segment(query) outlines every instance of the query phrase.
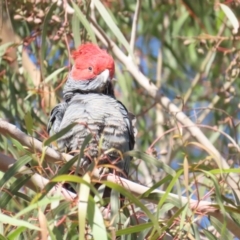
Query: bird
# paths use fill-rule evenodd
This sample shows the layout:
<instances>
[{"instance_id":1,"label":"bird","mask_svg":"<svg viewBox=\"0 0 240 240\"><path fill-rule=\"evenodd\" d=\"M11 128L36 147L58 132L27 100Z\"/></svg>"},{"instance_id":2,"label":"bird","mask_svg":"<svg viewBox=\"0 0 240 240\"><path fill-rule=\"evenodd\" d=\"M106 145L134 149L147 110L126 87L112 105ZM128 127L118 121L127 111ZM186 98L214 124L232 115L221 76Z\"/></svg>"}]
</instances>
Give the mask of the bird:
<instances>
[{"instance_id":1,"label":"bird","mask_svg":"<svg viewBox=\"0 0 240 240\"><path fill-rule=\"evenodd\" d=\"M63 89L63 101L55 106L50 113L47 129L50 136L54 135L72 123L78 123L57 140L57 146L60 151L75 155L80 150L85 138L90 134L92 137L85 149L83 158L80 162L80 167L86 169L90 164L101 156L100 164L107 164L111 166L110 171L117 170L120 176L128 177L131 156L123 156L124 153L133 149L135 144L134 127L134 117L121 102L116 99L112 82L115 72L115 64L112 56L95 44L91 43L86 43L79 46L72 54L74 62Z\"/></svg>"}]
</instances>

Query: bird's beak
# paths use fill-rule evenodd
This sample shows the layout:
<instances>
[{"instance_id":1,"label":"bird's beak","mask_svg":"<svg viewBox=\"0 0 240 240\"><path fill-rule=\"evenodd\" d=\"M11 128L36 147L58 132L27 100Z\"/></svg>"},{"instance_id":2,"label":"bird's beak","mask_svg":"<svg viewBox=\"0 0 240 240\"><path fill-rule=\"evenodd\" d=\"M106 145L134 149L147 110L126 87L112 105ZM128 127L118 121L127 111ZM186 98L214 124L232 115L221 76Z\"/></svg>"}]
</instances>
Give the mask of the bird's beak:
<instances>
[{"instance_id":1,"label":"bird's beak","mask_svg":"<svg viewBox=\"0 0 240 240\"><path fill-rule=\"evenodd\" d=\"M99 78L101 82L106 83L111 81L110 74L109 70L107 69L103 71L99 76Z\"/></svg>"}]
</instances>

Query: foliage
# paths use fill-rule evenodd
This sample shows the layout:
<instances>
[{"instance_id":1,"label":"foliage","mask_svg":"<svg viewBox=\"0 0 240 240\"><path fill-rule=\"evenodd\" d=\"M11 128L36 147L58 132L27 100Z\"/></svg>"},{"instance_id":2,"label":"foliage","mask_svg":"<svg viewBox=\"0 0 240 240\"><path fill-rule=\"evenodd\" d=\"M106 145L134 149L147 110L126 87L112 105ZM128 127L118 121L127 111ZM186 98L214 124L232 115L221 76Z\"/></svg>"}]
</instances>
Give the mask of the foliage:
<instances>
[{"instance_id":1,"label":"foliage","mask_svg":"<svg viewBox=\"0 0 240 240\"><path fill-rule=\"evenodd\" d=\"M18 160L14 165L1 175L0 214L0 233L2 239L45 239L49 236L53 239L105 239L163 239L168 236L174 239L200 239L204 236L208 239L227 239L240 238L240 227L239 188L232 189L229 179L229 173L238 183L239 165L238 129L239 107L239 49L238 22L240 11L239 1L190 0L112 1L66 1L33 1L21 0L14 2L5 0L2 5L3 10L2 19L0 54L0 117L15 125L27 134L44 142L44 147L49 146L58 136L49 139L46 129L49 113L53 106L61 100L61 87L71 66L71 50L82 42L91 41L106 47L96 34L93 27L101 27L103 31L138 67L149 79L150 83L158 88L160 94L166 96L194 122L220 153L221 157L215 155L210 149L208 143L199 143L188 131L195 126L184 125L178 118L180 112L171 112L155 98L150 97L150 89L144 87L136 80L118 55L111 48L107 49L116 59L116 75L115 94L137 118L137 126L136 151L128 152L133 158L129 179L137 183L151 187L138 195L131 194L123 185L94 178L93 171L100 166L92 166L92 170L81 176L67 174L69 169L73 169L78 157L65 164L53 164L46 161L44 153L40 154L33 148L29 149L10 136L2 133L0 137L0 152ZM24 165L31 166L32 171L52 180L43 190L31 190L26 186L33 173L23 175L17 174ZM65 181L70 182L80 198L68 201L61 195L51 196L47 195L53 186L59 186ZM104 182L105 186L113 189L110 199L103 199L103 189L95 190L96 182ZM222 219L216 217L213 207L221 212ZM223 167L221 163L222 158L230 168ZM118 201L123 195L126 201ZM203 205L210 202L215 206ZM111 208L104 208L109 202ZM192 200L197 200L194 205Z\"/></svg>"}]
</instances>

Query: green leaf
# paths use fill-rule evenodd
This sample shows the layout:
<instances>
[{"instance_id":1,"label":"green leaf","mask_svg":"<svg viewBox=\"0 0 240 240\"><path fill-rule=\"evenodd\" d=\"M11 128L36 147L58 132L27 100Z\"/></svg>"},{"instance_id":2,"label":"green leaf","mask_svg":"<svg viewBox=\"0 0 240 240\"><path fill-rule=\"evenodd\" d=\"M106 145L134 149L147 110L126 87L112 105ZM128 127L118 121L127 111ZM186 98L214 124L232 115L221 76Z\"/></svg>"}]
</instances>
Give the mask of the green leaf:
<instances>
[{"instance_id":1,"label":"green leaf","mask_svg":"<svg viewBox=\"0 0 240 240\"><path fill-rule=\"evenodd\" d=\"M237 225L238 225L238 226L240 230L240 214L239 213L235 213L231 212L230 215L230 216Z\"/></svg>"},{"instance_id":2,"label":"green leaf","mask_svg":"<svg viewBox=\"0 0 240 240\"><path fill-rule=\"evenodd\" d=\"M53 142L54 141L56 141L68 132L76 125L79 123L72 123L70 124L66 127L62 129L62 130L55 134L50 137L43 142L43 146L47 146Z\"/></svg>"},{"instance_id":3,"label":"green leaf","mask_svg":"<svg viewBox=\"0 0 240 240\"><path fill-rule=\"evenodd\" d=\"M84 151L87 145L91 140L92 138L92 134L90 134L86 136L82 144L79 156L79 159L77 163L75 174L76 176L79 172L80 164L81 159L84 158Z\"/></svg>"},{"instance_id":4,"label":"green leaf","mask_svg":"<svg viewBox=\"0 0 240 240\"><path fill-rule=\"evenodd\" d=\"M130 46L126 39L118 27L114 22L112 18L101 1L97 0L93 0L94 3L100 14L108 26L110 30L111 30L118 40L120 44L122 44L130 55L133 56L133 54L130 48Z\"/></svg>"},{"instance_id":5,"label":"green leaf","mask_svg":"<svg viewBox=\"0 0 240 240\"><path fill-rule=\"evenodd\" d=\"M8 239L4 237L4 236L0 234L0 240L8 240Z\"/></svg>"},{"instance_id":6,"label":"green leaf","mask_svg":"<svg viewBox=\"0 0 240 240\"><path fill-rule=\"evenodd\" d=\"M7 205L19 190L28 182L31 177L30 175L24 175L20 177L13 182L8 190L9 191L3 192L0 196L0 207L3 208Z\"/></svg>"},{"instance_id":7,"label":"green leaf","mask_svg":"<svg viewBox=\"0 0 240 240\"><path fill-rule=\"evenodd\" d=\"M230 232L231 231L228 231L225 225L226 225L226 221L224 221L224 223L221 222L217 219L213 217L210 217L210 221L211 223L215 228L221 235L221 239L228 240L232 240L232 236Z\"/></svg>"},{"instance_id":8,"label":"green leaf","mask_svg":"<svg viewBox=\"0 0 240 240\"><path fill-rule=\"evenodd\" d=\"M18 198L23 200L28 203L32 202L31 201L31 196L28 196L27 194L28 192L25 194L19 191L16 193L15 194L17 198L18 196Z\"/></svg>"},{"instance_id":9,"label":"green leaf","mask_svg":"<svg viewBox=\"0 0 240 240\"><path fill-rule=\"evenodd\" d=\"M187 215L188 212L191 211L189 205L190 204L186 204L182 210L180 218L179 228L182 230L188 216Z\"/></svg>"},{"instance_id":10,"label":"green leaf","mask_svg":"<svg viewBox=\"0 0 240 240\"><path fill-rule=\"evenodd\" d=\"M18 151L25 151L26 150L20 142L12 138L11 140L15 149L16 147Z\"/></svg>"},{"instance_id":11,"label":"green leaf","mask_svg":"<svg viewBox=\"0 0 240 240\"><path fill-rule=\"evenodd\" d=\"M14 165L10 167L1 179L0 182L0 186L3 187L6 182L11 178L15 176L15 175L21 167L25 165L30 162L32 158L30 156L26 155L20 158L19 159L15 164L14 162Z\"/></svg>"},{"instance_id":12,"label":"green leaf","mask_svg":"<svg viewBox=\"0 0 240 240\"><path fill-rule=\"evenodd\" d=\"M91 40L93 43L97 43L97 41L94 33L88 21L85 16L77 5L77 4L74 3L74 1L72 1L72 4L75 11L75 13L78 18L85 28L89 35Z\"/></svg>"},{"instance_id":13,"label":"green leaf","mask_svg":"<svg viewBox=\"0 0 240 240\"><path fill-rule=\"evenodd\" d=\"M84 184L88 186L93 193L94 195L98 196L101 201L101 198L99 197L99 193L98 192L94 187L92 184L90 184L84 180L82 179L84 178L74 175L60 175L55 177L50 181L53 182L73 182L81 184Z\"/></svg>"},{"instance_id":14,"label":"green leaf","mask_svg":"<svg viewBox=\"0 0 240 240\"><path fill-rule=\"evenodd\" d=\"M62 174L64 174L68 172L69 172L70 169L79 158L79 155L74 156L70 161L69 161L64 164L59 170L57 174L57 177L54 177L51 182L48 183L45 187L44 191L40 194L39 194L37 199L34 200L38 201L37 200L42 198L55 186L57 181L53 180L56 178L62 176ZM65 183L65 180L61 180L64 181ZM68 175L67 175L65 176L70 176Z\"/></svg>"},{"instance_id":15,"label":"green leaf","mask_svg":"<svg viewBox=\"0 0 240 240\"><path fill-rule=\"evenodd\" d=\"M120 196L119 192L113 189L111 190L110 199L111 215L113 219L112 223L113 223L114 226L117 226L117 224L119 221L119 217L120 201Z\"/></svg>"},{"instance_id":16,"label":"green leaf","mask_svg":"<svg viewBox=\"0 0 240 240\"><path fill-rule=\"evenodd\" d=\"M51 197L48 196L44 198L35 203L32 203L28 206L19 212L15 215L15 218L18 218L28 213L29 212L33 211L34 209L38 209L39 207L48 206L46 205L51 204L59 201L62 200L62 197L57 196Z\"/></svg>"},{"instance_id":17,"label":"green leaf","mask_svg":"<svg viewBox=\"0 0 240 240\"><path fill-rule=\"evenodd\" d=\"M148 217L152 222L154 227L159 234L161 234L161 229L159 227L158 221L155 216L151 213L145 205L141 203L142 202L131 193L121 186L115 183L106 181L103 181L102 183L111 188L114 189L120 193L125 196L131 201L139 207Z\"/></svg>"},{"instance_id":18,"label":"green leaf","mask_svg":"<svg viewBox=\"0 0 240 240\"><path fill-rule=\"evenodd\" d=\"M78 212L79 230L79 240L84 240L85 238L85 231L86 219L88 204L88 200L90 192L90 188L86 185L85 184L81 184L79 187L79 191L78 194L79 198L78 205ZM89 186L91 180L89 174L87 173L83 176L83 180L87 182Z\"/></svg>"},{"instance_id":19,"label":"green leaf","mask_svg":"<svg viewBox=\"0 0 240 240\"><path fill-rule=\"evenodd\" d=\"M158 210L160 210L163 204L166 200L167 199L169 194L172 189L176 184L176 181L178 181L178 179L183 172L183 169L180 169L177 173L175 177L172 180L169 185L168 185L164 195L161 198L158 204Z\"/></svg>"},{"instance_id":20,"label":"green leaf","mask_svg":"<svg viewBox=\"0 0 240 240\"><path fill-rule=\"evenodd\" d=\"M49 82L53 79L64 70L67 68L65 67L61 67L63 68L60 68L51 73L50 75L45 78L45 80L40 84L45 84Z\"/></svg>"},{"instance_id":21,"label":"green leaf","mask_svg":"<svg viewBox=\"0 0 240 240\"><path fill-rule=\"evenodd\" d=\"M215 176L211 173L207 171L202 170L202 172L204 172L206 176L211 177L209 178L213 181L215 189L214 189L216 196L216 200L223 215L224 219L223 226L222 224L221 231L219 233L225 232L226 230L226 212L225 208L223 204L223 201L221 196L221 192L219 188L219 184L218 181Z\"/></svg>"},{"instance_id":22,"label":"green leaf","mask_svg":"<svg viewBox=\"0 0 240 240\"><path fill-rule=\"evenodd\" d=\"M103 216L98 206L97 205L94 201L92 197L90 197L88 201L87 218L92 230L93 238L94 239L99 239L100 235L101 236L101 240L108 240L107 231L103 217Z\"/></svg>"},{"instance_id":23,"label":"green leaf","mask_svg":"<svg viewBox=\"0 0 240 240\"><path fill-rule=\"evenodd\" d=\"M75 48L81 44L80 33L80 22L77 16L75 15L77 14L73 14L71 24L72 22L72 29L74 41Z\"/></svg>"},{"instance_id":24,"label":"green leaf","mask_svg":"<svg viewBox=\"0 0 240 240\"><path fill-rule=\"evenodd\" d=\"M8 237L8 240L13 240L18 239L19 235L24 231L26 230L26 227L20 227L22 226L18 227L14 230L9 233L7 237Z\"/></svg>"},{"instance_id":25,"label":"green leaf","mask_svg":"<svg viewBox=\"0 0 240 240\"><path fill-rule=\"evenodd\" d=\"M239 206L240 204L240 200L238 196L238 195L234 189L232 189L232 194L233 192L234 199L236 203L233 205L235 205Z\"/></svg>"},{"instance_id":26,"label":"green leaf","mask_svg":"<svg viewBox=\"0 0 240 240\"><path fill-rule=\"evenodd\" d=\"M47 39L47 30L49 26L49 23L52 17L53 13L57 6L57 2L56 2L52 4L46 15L44 19L42 32L41 37L41 41L40 58L40 67L43 80L45 75L44 66L44 61L46 57L47 47L47 43L46 45Z\"/></svg>"},{"instance_id":27,"label":"green leaf","mask_svg":"<svg viewBox=\"0 0 240 240\"><path fill-rule=\"evenodd\" d=\"M51 230L48 226L49 238L49 239L54 240L61 239L62 237L62 235L57 236L59 235L53 233L52 228Z\"/></svg>"},{"instance_id":28,"label":"green leaf","mask_svg":"<svg viewBox=\"0 0 240 240\"><path fill-rule=\"evenodd\" d=\"M0 214L0 222L3 222L4 224L8 224L12 226L23 227L25 227L29 229L40 231L41 229L38 227L30 223L23 220L19 220L12 217L10 217L1 213Z\"/></svg>"},{"instance_id":29,"label":"green leaf","mask_svg":"<svg viewBox=\"0 0 240 240\"><path fill-rule=\"evenodd\" d=\"M239 22L236 16L232 10L226 5L221 3L219 3L219 5L222 10L223 11L230 22L233 28L234 35L235 34L238 32L239 26Z\"/></svg>"},{"instance_id":30,"label":"green leaf","mask_svg":"<svg viewBox=\"0 0 240 240\"><path fill-rule=\"evenodd\" d=\"M12 42L8 42L3 44L0 46L0 63L1 65L3 55L4 55L6 51L10 46L14 45L14 43Z\"/></svg>"},{"instance_id":31,"label":"green leaf","mask_svg":"<svg viewBox=\"0 0 240 240\"><path fill-rule=\"evenodd\" d=\"M238 174L240 173L240 169L238 168L231 168L227 169L214 169L207 171L213 174L222 174L226 173L224 174L233 173L238 173Z\"/></svg>"},{"instance_id":32,"label":"green leaf","mask_svg":"<svg viewBox=\"0 0 240 240\"><path fill-rule=\"evenodd\" d=\"M213 234L209 231L205 229L203 229L203 231L204 235L208 238L206 239L213 240L219 240L219 237L218 239L215 235L214 237L214 234Z\"/></svg>"},{"instance_id":33,"label":"green leaf","mask_svg":"<svg viewBox=\"0 0 240 240\"><path fill-rule=\"evenodd\" d=\"M25 121L25 125L27 129L27 131L31 136L33 133L33 121L30 111L28 111L25 115L24 119Z\"/></svg>"},{"instance_id":34,"label":"green leaf","mask_svg":"<svg viewBox=\"0 0 240 240\"><path fill-rule=\"evenodd\" d=\"M144 193L139 197L141 198L148 198L148 197L153 191L157 189L164 184L168 183L172 178L173 177L169 175L163 178L163 179L156 183L151 187Z\"/></svg>"},{"instance_id":35,"label":"green leaf","mask_svg":"<svg viewBox=\"0 0 240 240\"><path fill-rule=\"evenodd\" d=\"M147 154L136 150L132 150L125 153L125 154L133 157L142 159L144 161L148 164L151 164L159 168L163 169L163 171L172 176L176 176L176 171L174 170L166 164Z\"/></svg>"},{"instance_id":36,"label":"green leaf","mask_svg":"<svg viewBox=\"0 0 240 240\"><path fill-rule=\"evenodd\" d=\"M60 217L65 215L68 214L69 214L70 210L74 209L73 207L72 209L71 202L69 201L61 201L57 207L56 208L54 204L54 208L49 211L46 215L47 220L50 221L53 217L54 216Z\"/></svg>"},{"instance_id":37,"label":"green leaf","mask_svg":"<svg viewBox=\"0 0 240 240\"><path fill-rule=\"evenodd\" d=\"M199 228L199 224L197 223L193 223L191 227L192 227L193 232L192 233L195 239L196 240L201 240Z\"/></svg>"},{"instance_id":38,"label":"green leaf","mask_svg":"<svg viewBox=\"0 0 240 240\"><path fill-rule=\"evenodd\" d=\"M65 67L58 69L52 73L47 77L46 77L44 81L42 81L40 86L44 84L46 84L52 80L60 73L67 68ZM37 92L36 90L32 90L34 91L29 91L29 94L23 99L26 100L32 96L38 93ZM52 84L56 81L52 81L51 84Z\"/></svg>"},{"instance_id":39,"label":"green leaf","mask_svg":"<svg viewBox=\"0 0 240 240\"><path fill-rule=\"evenodd\" d=\"M180 208L175 212L174 213L171 217L166 223L162 228L162 231L164 231L168 230L171 225L172 227L173 222L178 218L185 208L186 206L185 204L184 206Z\"/></svg>"},{"instance_id":40,"label":"green leaf","mask_svg":"<svg viewBox=\"0 0 240 240\"><path fill-rule=\"evenodd\" d=\"M139 224L137 225L128 227L128 228L117 230L116 235L117 236L121 236L134 233L138 233L142 231L151 227L153 227L153 223L152 222L148 222L148 223Z\"/></svg>"}]
</instances>

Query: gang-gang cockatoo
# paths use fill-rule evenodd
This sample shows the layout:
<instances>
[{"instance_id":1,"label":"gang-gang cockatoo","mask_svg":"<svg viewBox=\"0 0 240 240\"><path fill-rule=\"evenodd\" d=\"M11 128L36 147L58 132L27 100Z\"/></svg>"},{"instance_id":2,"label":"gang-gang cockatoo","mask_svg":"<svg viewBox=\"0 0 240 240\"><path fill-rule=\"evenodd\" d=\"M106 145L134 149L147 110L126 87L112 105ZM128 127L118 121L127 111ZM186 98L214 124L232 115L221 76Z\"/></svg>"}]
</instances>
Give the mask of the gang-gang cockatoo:
<instances>
[{"instance_id":1,"label":"gang-gang cockatoo","mask_svg":"<svg viewBox=\"0 0 240 240\"><path fill-rule=\"evenodd\" d=\"M115 67L113 58L104 50L100 49L97 45L91 43L87 43L80 46L72 55L74 63L63 90L63 95L64 101L53 108L48 125L48 130L51 135L57 133L72 123L78 123L72 129L59 139L57 141L59 150L75 155L79 151L86 136L92 133L92 138L85 150L85 154L80 163L81 167L86 167L93 161L101 156L100 164L112 164L122 171L123 175L127 175L129 169L130 157L119 154L133 149L134 145L134 135L132 121L132 117L122 103L115 99L112 82L112 79L114 75Z\"/></svg>"}]
</instances>

